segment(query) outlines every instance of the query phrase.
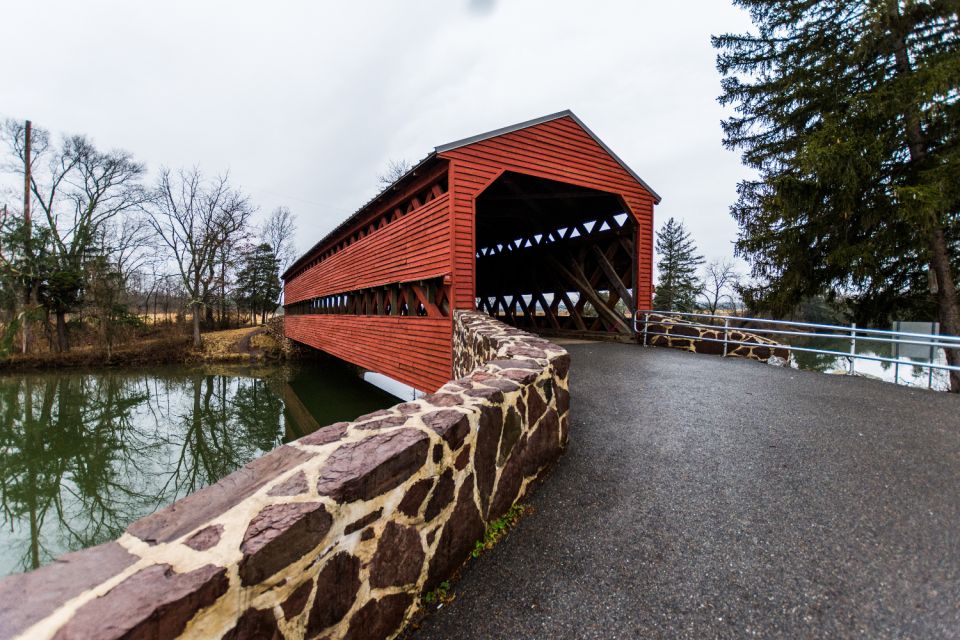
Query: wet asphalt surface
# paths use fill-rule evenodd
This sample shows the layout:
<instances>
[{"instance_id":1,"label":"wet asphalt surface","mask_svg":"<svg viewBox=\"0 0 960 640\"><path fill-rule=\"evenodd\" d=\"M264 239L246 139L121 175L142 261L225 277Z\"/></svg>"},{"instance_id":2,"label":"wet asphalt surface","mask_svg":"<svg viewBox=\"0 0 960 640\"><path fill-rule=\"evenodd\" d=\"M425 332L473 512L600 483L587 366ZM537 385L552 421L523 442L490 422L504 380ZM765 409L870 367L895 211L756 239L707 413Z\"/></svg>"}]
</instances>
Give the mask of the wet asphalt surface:
<instances>
[{"instance_id":1,"label":"wet asphalt surface","mask_svg":"<svg viewBox=\"0 0 960 640\"><path fill-rule=\"evenodd\" d=\"M573 357L570 447L528 503L535 508L502 543L473 563L455 586L456 599L426 619L415 639L570 638L960 638L960 397L863 379L777 368L755 362L628 345L597 343L567 345Z\"/></svg>"}]
</instances>

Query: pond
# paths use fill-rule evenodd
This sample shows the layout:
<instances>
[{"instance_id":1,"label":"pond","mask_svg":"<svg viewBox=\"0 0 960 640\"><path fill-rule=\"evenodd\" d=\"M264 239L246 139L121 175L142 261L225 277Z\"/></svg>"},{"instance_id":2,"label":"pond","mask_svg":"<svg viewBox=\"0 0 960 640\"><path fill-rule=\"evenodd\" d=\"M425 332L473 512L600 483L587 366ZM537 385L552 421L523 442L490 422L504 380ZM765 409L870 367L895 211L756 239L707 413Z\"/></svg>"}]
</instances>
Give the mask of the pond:
<instances>
[{"instance_id":1,"label":"pond","mask_svg":"<svg viewBox=\"0 0 960 640\"><path fill-rule=\"evenodd\" d=\"M946 358L942 349L933 349L903 345L898 349L895 344L865 340L860 335L854 345L855 358L853 364L853 374L903 385L944 391L949 389L949 376L948 371L921 366L927 362L946 364ZM794 367L828 373L845 374L850 373L850 357L798 351L791 351L789 364ZM849 353L851 344L849 339L818 336L806 337L793 337L784 341L792 346ZM865 359L865 356L900 360L896 363Z\"/></svg>"},{"instance_id":2,"label":"pond","mask_svg":"<svg viewBox=\"0 0 960 640\"><path fill-rule=\"evenodd\" d=\"M0 469L2 520L0 535L0 576L35 568L63 554L118 538L131 522L222 478L262 454L325 425L393 405L399 400L360 379L356 372L337 360L327 360L293 367L255 367L219 366L46 372L0 376Z\"/></svg>"}]
</instances>

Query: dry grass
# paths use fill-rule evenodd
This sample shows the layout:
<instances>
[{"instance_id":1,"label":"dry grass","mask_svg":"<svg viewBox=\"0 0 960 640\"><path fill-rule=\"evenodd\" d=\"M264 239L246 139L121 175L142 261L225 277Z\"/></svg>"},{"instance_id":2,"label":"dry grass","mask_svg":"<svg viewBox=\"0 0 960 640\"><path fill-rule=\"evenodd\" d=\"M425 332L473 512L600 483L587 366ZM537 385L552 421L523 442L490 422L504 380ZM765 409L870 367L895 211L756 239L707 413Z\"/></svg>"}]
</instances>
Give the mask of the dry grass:
<instances>
[{"instance_id":1,"label":"dry grass","mask_svg":"<svg viewBox=\"0 0 960 640\"><path fill-rule=\"evenodd\" d=\"M203 355L206 357L212 357L216 358L240 353L240 344L242 340L258 329L255 327L246 328L218 331L208 332L202 334L203 347Z\"/></svg>"},{"instance_id":2,"label":"dry grass","mask_svg":"<svg viewBox=\"0 0 960 640\"><path fill-rule=\"evenodd\" d=\"M34 352L24 356L14 352L6 358L0 358L0 370L113 365L141 365L190 362L246 364L262 360L282 359L284 355L280 346L263 325L219 331L203 332L202 337L202 349L193 349L189 326L177 325L168 328L153 327L130 340L117 344L109 358L103 348L97 345L77 344L68 353L60 354L49 351Z\"/></svg>"},{"instance_id":3,"label":"dry grass","mask_svg":"<svg viewBox=\"0 0 960 640\"><path fill-rule=\"evenodd\" d=\"M189 336L172 334L155 337L146 337L131 343L119 345L115 348L109 358L103 348L91 346L78 346L63 354L46 351L27 355L13 354L5 360L0 360L0 370L17 370L98 366L135 366L183 362L191 352Z\"/></svg>"},{"instance_id":4,"label":"dry grass","mask_svg":"<svg viewBox=\"0 0 960 640\"><path fill-rule=\"evenodd\" d=\"M275 350L280 348L280 346L274 338L267 333L258 333L251 338L250 343L251 347L255 349L268 350Z\"/></svg>"},{"instance_id":5,"label":"dry grass","mask_svg":"<svg viewBox=\"0 0 960 640\"><path fill-rule=\"evenodd\" d=\"M260 326L203 333L203 349L199 356L203 361L217 361L224 362L253 359L268 355L273 355L279 353L280 347L272 337L266 333L265 327Z\"/></svg>"}]
</instances>

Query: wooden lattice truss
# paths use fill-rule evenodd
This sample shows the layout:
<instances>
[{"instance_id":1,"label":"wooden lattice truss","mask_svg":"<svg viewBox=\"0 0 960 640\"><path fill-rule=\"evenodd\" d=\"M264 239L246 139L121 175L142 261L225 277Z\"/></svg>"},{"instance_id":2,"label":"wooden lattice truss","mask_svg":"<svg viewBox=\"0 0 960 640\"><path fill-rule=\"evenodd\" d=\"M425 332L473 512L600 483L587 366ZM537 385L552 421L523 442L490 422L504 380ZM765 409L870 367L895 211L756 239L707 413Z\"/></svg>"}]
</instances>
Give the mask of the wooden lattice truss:
<instances>
[{"instance_id":1,"label":"wooden lattice truss","mask_svg":"<svg viewBox=\"0 0 960 640\"><path fill-rule=\"evenodd\" d=\"M632 217L622 214L611 214L553 229L530 226L526 234L512 241L481 248L477 254L477 288L479 309L512 325L533 329L543 333L605 333L632 334L630 315L635 309L634 285L636 270L636 227Z\"/></svg>"},{"instance_id":2,"label":"wooden lattice truss","mask_svg":"<svg viewBox=\"0 0 960 640\"><path fill-rule=\"evenodd\" d=\"M317 297L287 305L285 312L292 315L321 314L441 317L450 317L450 301L449 284L442 276L431 279L400 283L393 283L375 287Z\"/></svg>"}]
</instances>

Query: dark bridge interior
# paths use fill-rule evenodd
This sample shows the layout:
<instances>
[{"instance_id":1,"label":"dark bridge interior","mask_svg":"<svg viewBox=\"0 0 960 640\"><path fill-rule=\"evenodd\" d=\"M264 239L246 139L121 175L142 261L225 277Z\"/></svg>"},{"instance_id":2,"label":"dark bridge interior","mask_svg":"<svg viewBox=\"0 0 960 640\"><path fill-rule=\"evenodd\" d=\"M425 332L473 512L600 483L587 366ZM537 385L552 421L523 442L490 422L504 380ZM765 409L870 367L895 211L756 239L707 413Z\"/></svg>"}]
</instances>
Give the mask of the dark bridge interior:
<instances>
[{"instance_id":1,"label":"dark bridge interior","mask_svg":"<svg viewBox=\"0 0 960 640\"><path fill-rule=\"evenodd\" d=\"M477 203L476 228L477 264L476 274L477 308L509 324L549 335L631 335L630 314L635 310L634 285L637 271L636 254L636 223L619 197L610 193L507 171L479 196Z\"/></svg>"}]
</instances>

